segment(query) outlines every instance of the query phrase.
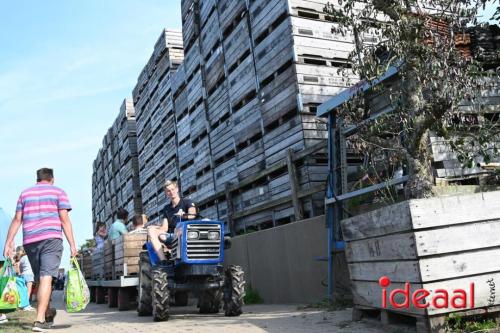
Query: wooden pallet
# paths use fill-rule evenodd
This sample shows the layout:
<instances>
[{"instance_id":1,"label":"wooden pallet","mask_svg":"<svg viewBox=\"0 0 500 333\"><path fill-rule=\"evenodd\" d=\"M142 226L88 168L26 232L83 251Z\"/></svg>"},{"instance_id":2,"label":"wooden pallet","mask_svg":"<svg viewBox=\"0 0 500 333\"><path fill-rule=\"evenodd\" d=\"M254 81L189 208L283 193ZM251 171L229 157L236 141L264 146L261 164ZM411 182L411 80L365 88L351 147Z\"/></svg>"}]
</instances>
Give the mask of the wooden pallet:
<instances>
[{"instance_id":1,"label":"wooden pallet","mask_svg":"<svg viewBox=\"0 0 500 333\"><path fill-rule=\"evenodd\" d=\"M354 306L352 316L353 321L359 321L363 319L372 319L379 320L383 327L389 330L391 326L410 327L415 329L417 333L444 333L450 331L447 327L448 315L428 316L423 316L415 315L377 308L358 306ZM480 320L488 318L493 319L497 324L500 324L500 307L454 312L452 315L464 321L471 320Z\"/></svg>"}]
</instances>

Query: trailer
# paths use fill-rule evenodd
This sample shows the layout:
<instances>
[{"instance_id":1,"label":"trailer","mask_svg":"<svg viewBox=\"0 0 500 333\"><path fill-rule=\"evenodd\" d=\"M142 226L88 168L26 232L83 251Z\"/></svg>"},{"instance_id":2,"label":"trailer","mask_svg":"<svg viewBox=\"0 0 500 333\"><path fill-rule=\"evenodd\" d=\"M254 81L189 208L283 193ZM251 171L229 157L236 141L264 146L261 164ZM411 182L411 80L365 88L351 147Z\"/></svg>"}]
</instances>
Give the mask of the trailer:
<instances>
[{"instance_id":1,"label":"trailer","mask_svg":"<svg viewBox=\"0 0 500 333\"><path fill-rule=\"evenodd\" d=\"M82 254L81 261L81 268L91 293L91 302L98 304L108 304L110 308L117 308L121 311L135 309L137 308L137 295L139 283L138 273L139 271L139 255L147 239L147 234L144 229L142 232L132 233L126 234L115 240L111 241L107 241L102 249L95 249Z\"/></svg>"}]
</instances>

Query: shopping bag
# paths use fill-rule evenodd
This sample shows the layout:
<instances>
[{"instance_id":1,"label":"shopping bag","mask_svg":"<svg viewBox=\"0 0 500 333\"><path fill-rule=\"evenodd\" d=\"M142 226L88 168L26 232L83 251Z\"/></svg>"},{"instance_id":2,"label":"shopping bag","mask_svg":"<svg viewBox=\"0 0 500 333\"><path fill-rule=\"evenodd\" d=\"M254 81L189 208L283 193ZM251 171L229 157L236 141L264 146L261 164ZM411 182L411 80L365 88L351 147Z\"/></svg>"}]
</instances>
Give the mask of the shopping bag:
<instances>
[{"instance_id":1,"label":"shopping bag","mask_svg":"<svg viewBox=\"0 0 500 333\"><path fill-rule=\"evenodd\" d=\"M7 259L4 264L4 266L0 272L0 312L3 313L14 311L18 308L19 302L19 295L17 286L15 273L10 259Z\"/></svg>"},{"instance_id":2,"label":"shopping bag","mask_svg":"<svg viewBox=\"0 0 500 333\"><path fill-rule=\"evenodd\" d=\"M16 277L16 282L19 295L19 303L18 307L20 308L24 308L30 305L28 293L28 289L24 277L18 277L20 276Z\"/></svg>"},{"instance_id":3,"label":"shopping bag","mask_svg":"<svg viewBox=\"0 0 500 333\"><path fill-rule=\"evenodd\" d=\"M77 312L81 311L85 309L90 300L90 292L83 275L80 270L78 262L74 256L70 261L70 268L67 274L67 281L65 291L65 300L67 312Z\"/></svg>"}]
</instances>

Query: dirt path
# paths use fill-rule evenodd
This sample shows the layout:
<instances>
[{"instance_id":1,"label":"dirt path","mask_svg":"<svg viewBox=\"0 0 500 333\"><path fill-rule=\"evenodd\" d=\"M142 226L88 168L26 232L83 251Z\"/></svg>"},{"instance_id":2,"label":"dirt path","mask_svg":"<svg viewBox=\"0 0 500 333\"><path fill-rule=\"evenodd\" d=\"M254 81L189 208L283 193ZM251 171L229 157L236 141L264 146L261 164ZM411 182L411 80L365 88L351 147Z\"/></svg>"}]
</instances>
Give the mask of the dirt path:
<instances>
[{"instance_id":1,"label":"dirt path","mask_svg":"<svg viewBox=\"0 0 500 333\"><path fill-rule=\"evenodd\" d=\"M58 309L58 314L53 332L64 333L68 332L89 333L142 333L205 332L210 333L239 332L244 333L248 332L257 333L263 332L274 333L299 333L308 332L313 333L334 332L357 333L386 333L376 321L356 322L351 321L351 310L346 310L331 312L320 310L299 310L296 305L254 305L246 306L242 316L234 318L225 317L221 315L200 315L195 307L172 308L171 319L167 322L153 322L151 317L138 317L135 311L120 312L105 305L98 305L91 303L83 313L67 314L63 309L62 295L59 291L54 297L54 303ZM394 332L401 332L395 328Z\"/></svg>"}]
</instances>

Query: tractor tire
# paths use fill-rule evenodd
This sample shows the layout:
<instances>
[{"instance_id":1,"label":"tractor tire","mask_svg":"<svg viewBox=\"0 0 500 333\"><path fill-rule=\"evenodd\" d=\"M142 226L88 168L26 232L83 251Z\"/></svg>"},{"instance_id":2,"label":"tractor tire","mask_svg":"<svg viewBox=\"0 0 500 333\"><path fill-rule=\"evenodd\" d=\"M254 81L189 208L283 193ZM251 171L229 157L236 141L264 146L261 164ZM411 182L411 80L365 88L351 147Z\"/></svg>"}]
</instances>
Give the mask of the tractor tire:
<instances>
[{"instance_id":1,"label":"tractor tire","mask_svg":"<svg viewBox=\"0 0 500 333\"><path fill-rule=\"evenodd\" d=\"M202 293L199 299L199 312L202 314L215 314L219 312L221 306L222 298L222 292L218 288L213 290L209 290Z\"/></svg>"},{"instance_id":2,"label":"tractor tire","mask_svg":"<svg viewBox=\"0 0 500 333\"><path fill-rule=\"evenodd\" d=\"M160 268L154 268L152 274L152 287L153 293L152 297L153 299L152 305L153 319L156 321L166 321L169 319L170 297L168 285L167 273Z\"/></svg>"},{"instance_id":3,"label":"tractor tire","mask_svg":"<svg viewBox=\"0 0 500 333\"><path fill-rule=\"evenodd\" d=\"M187 306L188 304L188 292L178 292L176 293L175 294L175 305L178 306Z\"/></svg>"},{"instance_id":4,"label":"tractor tire","mask_svg":"<svg viewBox=\"0 0 500 333\"><path fill-rule=\"evenodd\" d=\"M151 277L152 271L148 253L146 252L140 252L139 269L139 278L138 297L137 304L138 302L137 311L139 316L148 316L152 315L152 281Z\"/></svg>"},{"instance_id":5,"label":"tractor tire","mask_svg":"<svg viewBox=\"0 0 500 333\"><path fill-rule=\"evenodd\" d=\"M225 316L238 316L242 314L242 307L244 304L245 288L244 290L245 285L244 274L243 269L239 266L232 265L227 268L225 274L226 279L224 287L224 306Z\"/></svg>"}]
</instances>

